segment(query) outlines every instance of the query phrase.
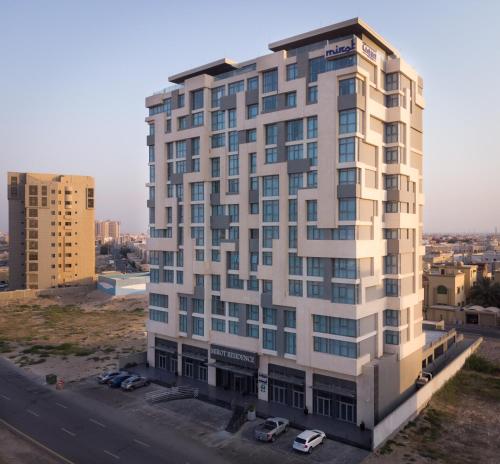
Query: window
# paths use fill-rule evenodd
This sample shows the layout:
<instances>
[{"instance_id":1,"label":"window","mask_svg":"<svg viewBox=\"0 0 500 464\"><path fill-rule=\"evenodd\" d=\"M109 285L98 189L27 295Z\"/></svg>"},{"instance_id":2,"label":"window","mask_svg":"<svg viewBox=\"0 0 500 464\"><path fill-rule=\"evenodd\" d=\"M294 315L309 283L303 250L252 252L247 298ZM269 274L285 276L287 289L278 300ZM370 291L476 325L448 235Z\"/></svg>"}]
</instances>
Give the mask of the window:
<instances>
[{"instance_id":1,"label":"window","mask_svg":"<svg viewBox=\"0 0 500 464\"><path fill-rule=\"evenodd\" d=\"M316 257L308 257L307 260L307 276L317 276L319 277L323 275L324 271L324 262L322 258Z\"/></svg>"},{"instance_id":2,"label":"window","mask_svg":"<svg viewBox=\"0 0 500 464\"><path fill-rule=\"evenodd\" d=\"M204 200L204 186L203 182L197 182L191 184L191 200L194 201L200 201Z\"/></svg>"},{"instance_id":3,"label":"window","mask_svg":"<svg viewBox=\"0 0 500 464\"><path fill-rule=\"evenodd\" d=\"M339 94L340 96L347 95L352 95L356 93L356 91L355 78L351 78L347 79L341 80L339 82Z\"/></svg>"},{"instance_id":4,"label":"window","mask_svg":"<svg viewBox=\"0 0 500 464\"><path fill-rule=\"evenodd\" d=\"M398 274L398 255L388 255L384 256L384 273L387 274Z\"/></svg>"},{"instance_id":5,"label":"window","mask_svg":"<svg viewBox=\"0 0 500 464\"><path fill-rule=\"evenodd\" d=\"M191 205L191 222L194 223L203 223L204 221L204 205L202 204L193 204L195 205Z\"/></svg>"},{"instance_id":6,"label":"window","mask_svg":"<svg viewBox=\"0 0 500 464\"><path fill-rule=\"evenodd\" d=\"M247 305L247 315L246 313L247 320L258 321L259 321L259 307L256 305Z\"/></svg>"},{"instance_id":7,"label":"window","mask_svg":"<svg viewBox=\"0 0 500 464\"><path fill-rule=\"evenodd\" d=\"M192 320L192 326L193 324L192 331L193 335L204 336L204 319L199 317L193 317Z\"/></svg>"},{"instance_id":8,"label":"window","mask_svg":"<svg viewBox=\"0 0 500 464\"><path fill-rule=\"evenodd\" d=\"M249 91L254 90L258 90L258 77L247 78L247 90Z\"/></svg>"},{"instance_id":9,"label":"window","mask_svg":"<svg viewBox=\"0 0 500 464\"><path fill-rule=\"evenodd\" d=\"M297 248L297 226L289 226L289 235L288 233L289 239L289 248L293 248L291 249Z\"/></svg>"},{"instance_id":10,"label":"window","mask_svg":"<svg viewBox=\"0 0 500 464\"><path fill-rule=\"evenodd\" d=\"M285 105L287 108L291 108L296 107L297 101L296 93L294 90L293 92L289 92L285 94Z\"/></svg>"},{"instance_id":11,"label":"window","mask_svg":"<svg viewBox=\"0 0 500 464\"><path fill-rule=\"evenodd\" d=\"M345 110L339 111L339 133L341 134L357 132L358 126L358 119L357 110L353 109Z\"/></svg>"},{"instance_id":12,"label":"window","mask_svg":"<svg viewBox=\"0 0 500 464\"><path fill-rule=\"evenodd\" d=\"M211 173L212 177L219 177L220 175L220 158L211 158Z\"/></svg>"},{"instance_id":13,"label":"window","mask_svg":"<svg viewBox=\"0 0 500 464\"><path fill-rule=\"evenodd\" d=\"M220 105L220 100L223 95L224 97L225 91L225 86L221 86L219 87L213 88L211 94L211 99L212 107L219 107Z\"/></svg>"},{"instance_id":14,"label":"window","mask_svg":"<svg viewBox=\"0 0 500 464\"><path fill-rule=\"evenodd\" d=\"M391 164L398 163L399 161L399 148L397 147L385 147L384 150L384 162L387 164Z\"/></svg>"},{"instance_id":15,"label":"window","mask_svg":"<svg viewBox=\"0 0 500 464\"><path fill-rule=\"evenodd\" d=\"M308 139L313 138L317 138L318 136L318 123L317 116L307 117L307 137Z\"/></svg>"},{"instance_id":16,"label":"window","mask_svg":"<svg viewBox=\"0 0 500 464\"><path fill-rule=\"evenodd\" d=\"M237 252L227 252L228 254L228 269L231 270L239 270L239 253Z\"/></svg>"},{"instance_id":17,"label":"window","mask_svg":"<svg viewBox=\"0 0 500 464\"><path fill-rule=\"evenodd\" d=\"M276 124L272 124L270 125L266 125L265 127L266 141L266 145L272 145L277 144L277 126Z\"/></svg>"},{"instance_id":18,"label":"window","mask_svg":"<svg viewBox=\"0 0 500 464\"><path fill-rule=\"evenodd\" d=\"M384 309L384 325L389 326L395 326L395 327L399 326L399 311L397 310L386 309L385 311Z\"/></svg>"},{"instance_id":19,"label":"window","mask_svg":"<svg viewBox=\"0 0 500 464\"><path fill-rule=\"evenodd\" d=\"M276 111L277 109L277 96L275 95L270 95L272 96L263 97L262 100L262 111L265 112L269 112Z\"/></svg>"},{"instance_id":20,"label":"window","mask_svg":"<svg viewBox=\"0 0 500 464\"><path fill-rule=\"evenodd\" d=\"M342 336L355 337L357 336L357 321L354 319L350 319L318 315L313 315L313 331L319 333L323 333Z\"/></svg>"},{"instance_id":21,"label":"window","mask_svg":"<svg viewBox=\"0 0 500 464\"><path fill-rule=\"evenodd\" d=\"M357 286L353 284L346 284L332 283L332 303L351 304L357 304L358 300L357 290Z\"/></svg>"},{"instance_id":22,"label":"window","mask_svg":"<svg viewBox=\"0 0 500 464\"><path fill-rule=\"evenodd\" d=\"M221 301L219 296L213 295L212 294L211 309L212 314L220 315L225 316L225 307L223 302Z\"/></svg>"},{"instance_id":23,"label":"window","mask_svg":"<svg viewBox=\"0 0 500 464\"><path fill-rule=\"evenodd\" d=\"M228 149L230 152L237 151L239 146L238 131L232 131L228 133Z\"/></svg>"},{"instance_id":24,"label":"window","mask_svg":"<svg viewBox=\"0 0 500 464\"><path fill-rule=\"evenodd\" d=\"M356 168L350 168L348 169L340 169L338 170L339 176L339 184L354 184L359 183L358 169Z\"/></svg>"},{"instance_id":25,"label":"window","mask_svg":"<svg viewBox=\"0 0 500 464\"><path fill-rule=\"evenodd\" d=\"M397 94L392 94L390 95L386 95L385 97L385 101L386 107L390 108L392 107L396 107L400 106L399 100L400 102L400 96Z\"/></svg>"},{"instance_id":26,"label":"window","mask_svg":"<svg viewBox=\"0 0 500 464\"><path fill-rule=\"evenodd\" d=\"M212 275L211 278L211 289L214 291L220 291L220 275Z\"/></svg>"},{"instance_id":27,"label":"window","mask_svg":"<svg viewBox=\"0 0 500 464\"><path fill-rule=\"evenodd\" d=\"M279 222L279 200L263 200L263 222Z\"/></svg>"},{"instance_id":28,"label":"window","mask_svg":"<svg viewBox=\"0 0 500 464\"><path fill-rule=\"evenodd\" d=\"M384 333L384 340L386 344L395 345L399 345L400 341L399 334L400 333L396 331L386 330Z\"/></svg>"},{"instance_id":29,"label":"window","mask_svg":"<svg viewBox=\"0 0 500 464\"><path fill-rule=\"evenodd\" d=\"M392 296L396 297L399 296L399 283L398 279L385 279L384 282L385 296Z\"/></svg>"},{"instance_id":30,"label":"window","mask_svg":"<svg viewBox=\"0 0 500 464\"><path fill-rule=\"evenodd\" d=\"M277 148L266 148L265 151L265 163L268 164L277 163L278 159L278 157Z\"/></svg>"},{"instance_id":31,"label":"window","mask_svg":"<svg viewBox=\"0 0 500 464\"><path fill-rule=\"evenodd\" d=\"M317 142L312 142L307 144L307 157L310 161L310 165L313 166L317 166L318 162Z\"/></svg>"},{"instance_id":32,"label":"window","mask_svg":"<svg viewBox=\"0 0 500 464\"><path fill-rule=\"evenodd\" d=\"M193 310L192 308L193 313L202 314L204 314L204 301L203 299L199 299L193 298L192 300Z\"/></svg>"},{"instance_id":33,"label":"window","mask_svg":"<svg viewBox=\"0 0 500 464\"><path fill-rule=\"evenodd\" d=\"M228 84L228 95L232 95L243 91L244 89L244 81L242 80L240 81L239 81Z\"/></svg>"},{"instance_id":34,"label":"window","mask_svg":"<svg viewBox=\"0 0 500 464\"><path fill-rule=\"evenodd\" d=\"M212 330L221 332L225 332L225 320L223 319L216 318L212 318Z\"/></svg>"},{"instance_id":35,"label":"window","mask_svg":"<svg viewBox=\"0 0 500 464\"><path fill-rule=\"evenodd\" d=\"M307 216L307 221L317 221L317 200L307 200L306 202Z\"/></svg>"},{"instance_id":36,"label":"window","mask_svg":"<svg viewBox=\"0 0 500 464\"><path fill-rule=\"evenodd\" d=\"M297 296L302 297L303 295L303 285L301 280L295 280L291 279L288 281L289 285L289 295L292 296Z\"/></svg>"},{"instance_id":37,"label":"window","mask_svg":"<svg viewBox=\"0 0 500 464\"><path fill-rule=\"evenodd\" d=\"M288 210L289 222L293 222L297 221L297 200L295 199L290 199L288 202Z\"/></svg>"},{"instance_id":38,"label":"window","mask_svg":"<svg viewBox=\"0 0 500 464\"><path fill-rule=\"evenodd\" d=\"M384 134L385 138L384 139L385 143L397 143L399 140L398 134L399 132L399 124L397 123L385 123L384 125L385 129Z\"/></svg>"},{"instance_id":39,"label":"window","mask_svg":"<svg viewBox=\"0 0 500 464\"><path fill-rule=\"evenodd\" d=\"M307 284L307 296L311 298L323 298L324 294L324 286L322 282L308 281Z\"/></svg>"},{"instance_id":40,"label":"window","mask_svg":"<svg viewBox=\"0 0 500 464\"><path fill-rule=\"evenodd\" d=\"M233 194L238 194L239 192L239 180L237 179L229 179L228 182L228 193Z\"/></svg>"},{"instance_id":41,"label":"window","mask_svg":"<svg viewBox=\"0 0 500 464\"><path fill-rule=\"evenodd\" d=\"M272 264L272 252L263 252L262 255L262 264L267 266L271 266Z\"/></svg>"},{"instance_id":42,"label":"window","mask_svg":"<svg viewBox=\"0 0 500 464\"><path fill-rule=\"evenodd\" d=\"M299 119L286 122L286 142L293 141L298 141L303 139L303 119Z\"/></svg>"},{"instance_id":43,"label":"window","mask_svg":"<svg viewBox=\"0 0 500 464\"><path fill-rule=\"evenodd\" d=\"M227 277L227 286L228 288L239 289L243 289L244 287L244 281L238 278L238 276L233 274L229 274Z\"/></svg>"},{"instance_id":44,"label":"window","mask_svg":"<svg viewBox=\"0 0 500 464\"><path fill-rule=\"evenodd\" d=\"M225 112L223 111L215 111L211 113L212 124L211 129L212 127L212 131L217 131L222 130L225 128L224 121L224 116Z\"/></svg>"},{"instance_id":45,"label":"window","mask_svg":"<svg viewBox=\"0 0 500 464\"><path fill-rule=\"evenodd\" d=\"M225 134L223 133L219 133L221 134L216 134L211 136L211 146L212 148L216 148L223 147L225 144Z\"/></svg>"},{"instance_id":46,"label":"window","mask_svg":"<svg viewBox=\"0 0 500 464\"><path fill-rule=\"evenodd\" d=\"M437 287L437 293L440 294L448 294L448 290L445 286L441 285Z\"/></svg>"},{"instance_id":47,"label":"window","mask_svg":"<svg viewBox=\"0 0 500 464\"><path fill-rule=\"evenodd\" d=\"M183 271L176 271L176 283L182 285L183 283Z\"/></svg>"},{"instance_id":48,"label":"window","mask_svg":"<svg viewBox=\"0 0 500 464\"><path fill-rule=\"evenodd\" d=\"M355 137L349 137L347 138L343 138L339 140L339 162L355 162Z\"/></svg>"},{"instance_id":49,"label":"window","mask_svg":"<svg viewBox=\"0 0 500 464\"><path fill-rule=\"evenodd\" d=\"M265 324L272 325L276 325L277 321L277 310L273 308L263 308L263 323Z\"/></svg>"},{"instance_id":50,"label":"window","mask_svg":"<svg viewBox=\"0 0 500 464\"><path fill-rule=\"evenodd\" d=\"M339 220L356 220L356 198L347 198L345 199L339 199Z\"/></svg>"},{"instance_id":51,"label":"window","mask_svg":"<svg viewBox=\"0 0 500 464\"><path fill-rule=\"evenodd\" d=\"M352 66L356 64L357 58L355 54L331 60L325 60L324 56L317 57L309 60L309 82L316 82L319 74L329 71L334 70L340 69Z\"/></svg>"},{"instance_id":52,"label":"window","mask_svg":"<svg viewBox=\"0 0 500 464\"><path fill-rule=\"evenodd\" d=\"M265 248L272 248L272 240L277 239L279 239L279 226L263 226L262 231L263 229L262 240L262 247Z\"/></svg>"},{"instance_id":53,"label":"window","mask_svg":"<svg viewBox=\"0 0 500 464\"><path fill-rule=\"evenodd\" d=\"M151 306L155 306L164 308L168 308L168 295L158 294L154 293L150 293L149 296L149 303Z\"/></svg>"},{"instance_id":54,"label":"window","mask_svg":"<svg viewBox=\"0 0 500 464\"><path fill-rule=\"evenodd\" d=\"M249 337L258 339L259 337L259 326L255 324L251 324L247 323L246 326L246 336Z\"/></svg>"},{"instance_id":55,"label":"window","mask_svg":"<svg viewBox=\"0 0 500 464\"><path fill-rule=\"evenodd\" d=\"M358 278L357 263L357 259L347 258L335 258L333 261L333 277L337 278L354 279Z\"/></svg>"},{"instance_id":56,"label":"window","mask_svg":"<svg viewBox=\"0 0 500 464\"><path fill-rule=\"evenodd\" d=\"M257 117L258 113L258 104L247 105L247 119L253 119Z\"/></svg>"},{"instance_id":57,"label":"window","mask_svg":"<svg viewBox=\"0 0 500 464\"><path fill-rule=\"evenodd\" d=\"M296 62L291 64L288 64L286 67L286 77L287 81L294 80L298 78L298 70Z\"/></svg>"},{"instance_id":58,"label":"window","mask_svg":"<svg viewBox=\"0 0 500 464\"><path fill-rule=\"evenodd\" d=\"M257 140L257 134L256 129L248 129L246 132L246 141L247 143L256 142Z\"/></svg>"},{"instance_id":59,"label":"window","mask_svg":"<svg viewBox=\"0 0 500 464\"><path fill-rule=\"evenodd\" d=\"M257 169L257 157L256 153L249 153L249 170L250 174L255 174Z\"/></svg>"},{"instance_id":60,"label":"window","mask_svg":"<svg viewBox=\"0 0 500 464\"><path fill-rule=\"evenodd\" d=\"M204 228L202 227L192 227L191 230L191 238L195 239L195 245L198 246L203 246L204 244Z\"/></svg>"},{"instance_id":61,"label":"window","mask_svg":"<svg viewBox=\"0 0 500 464\"><path fill-rule=\"evenodd\" d=\"M311 171L307 173L307 187L310 188L316 188L317 186L317 171Z\"/></svg>"},{"instance_id":62,"label":"window","mask_svg":"<svg viewBox=\"0 0 500 464\"><path fill-rule=\"evenodd\" d=\"M293 144L295 145L290 145L286 146L286 151L288 161L289 160L295 160L302 159L303 157L303 144Z\"/></svg>"},{"instance_id":63,"label":"window","mask_svg":"<svg viewBox=\"0 0 500 464\"><path fill-rule=\"evenodd\" d=\"M290 275L302 275L303 273L303 264L302 257L300 257L295 253L289 253L288 257L289 265L288 264L289 269L288 270Z\"/></svg>"},{"instance_id":64,"label":"window","mask_svg":"<svg viewBox=\"0 0 500 464\"><path fill-rule=\"evenodd\" d=\"M278 69L272 69L262 73L262 92L265 93L279 90L278 89Z\"/></svg>"},{"instance_id":65,"label":"window","mask_svg":"<svg viewBox=\"0 0 500 464\"><path fill-rule=\"evenodd\" d=\"M399 88L399 73L395 72L396 73L390 73L386 74L385 79L385 90L387 91L398 90Z\"/></svg>"},{"instance_id":66,"label":"window","mask_svg":"<svg viewBox=\"0 0 500 464\"><path fill-rule=\"evenodd\" d=\"M200 112L192 114L192 126L195 127L202 126L204 123L203 112Z\"/></svg>"},{"instance_id":67,"label":"window","mask_svg":"<svg viewBox=\"0 0 500 464\"><path fill-rule=\"evenodd\" d=\"M312 104L317 103L318 99L318 90L317 86L309 86L307 92L307 99L309 104Z\"/></svg>"},{"instance_id":68,"label":"window","mask_svg":"<svg viewBox=\"0 0 500 464\"><path fill-rule=\"evenodd\" d=\"M270 176L263 176L263 197L279 196L279 176L277 175L274 175Z\"/></svg>"},{"instance_id":69,"label":"window","mask_svg":"<svg viewBox=\"0 0 500 464\"><path fill-rule=\"evenodd\" d=\"M239 204L231 204L229 205L228 206L228 213L230 217L230 221L231 223L235 223L239 222Z\"/></svg>"},{"instance_id":70,"label":"window","mask_svg":"<svg viewBox=\"0 0 500 464\"><path fill-rule=\"evenodd\" d=\"M193 110L197 110L203 108L204 104L203 97L203 89L197 89L199 90L192 91L191 94L191 109Z\"/></svg>"},{"instance_id":71,"label":"window","mask_svg":"<svg viewBox=\"0 0 500 464\"><path fill-rule=\"evenodd\" d=\"M185 103L185 95L183 94L179 94L177 104L178 102L178 107L180 108L184 107Z\"/></svg>"},{"instance_id":72,"label":"window","mask_svg":"<svg viewBox=\"0 0 500 464\"><path fill-rule=\"evenodd\" d=\"M228 313L230 317L235 317L235 318L239 317L239 304L230 302L229 304L228 302Z\"/></svg>"},{"instance_id":73,"label":"window","mask_svg":"<svg viewBox=\"0 0 500 464\"><path fill-rule=\"evenodd\" d=\"M289 195L297 195L298 190L303 187L303 177L302 173L296 173L292 174L289 174Z\"/></svg>"},{"instance_id":74,"label":"window","mask_svg":"<svg viewBox=\"0 0 500 464\"><path fill-rule=\"evenodd\" d=\"M326 353L334 355L352 358L357 358L357 344L352 342L343 341L332 339L328 339L320 337L314 337L313 342L313 347L314 351Z\"/></svg>"},{"instance_id":75,"label":"window","mask_svg":"<svg viewBox=\"0 0 500 464\"><path fill-rule=\"evenodd\" d=\"M238 153L233 155L229 155L228 171L228 175L230 176L239 175L239 157Z\"/></svg>"},{"instance_id":76,"label":"window","mask_svg":"<svg viewBox=\"0 0 500 464\"><path fill-rule=\"evenodd\" d=\"M286 352L284 353L295 355L296 353L296 334L292 332L285 332L284 335L285 347L284 351Z\"/></svg>"},{"instance_id":77,"label":"window","mask_svg":"<svg viewBox=\"0 0 500 464\"><path fill-rule=\"evenodd\" d=\"M239 322L235 321L229 321L228 324L229 333L237 335L239 335Z\"/></svg>"},{"instance_id":78,"label":"window","mask_svg":"<svg viewBox=\"0 0 500 464\"><path fill-rule=\"evenodd\" d=\"M188 119L188 117L187 116L183 116L178 118L178 129L181 130L189 128Z\"/></svg>"},{"instance_id":79,"label":"window","mask_svg":"<svg viewBox=\"0 0 500 464\"><path fill-rule=\"evenodd\" d=\"M256 176L254 176L249 179L249 190L256 191L260 190L259 189L258 186L258 182L259 178Z\"/></svg>"},{"instance_id":80,"label":"window","mask_svg":"<svg viewBox=\"0 0 500 464\"><path fill-rule=\"evenodd\" d=\"M276 351L276 330L273 330L264 328L262 331L263 335L263 347L264 349Z\"/></svg>"}]
</instances>

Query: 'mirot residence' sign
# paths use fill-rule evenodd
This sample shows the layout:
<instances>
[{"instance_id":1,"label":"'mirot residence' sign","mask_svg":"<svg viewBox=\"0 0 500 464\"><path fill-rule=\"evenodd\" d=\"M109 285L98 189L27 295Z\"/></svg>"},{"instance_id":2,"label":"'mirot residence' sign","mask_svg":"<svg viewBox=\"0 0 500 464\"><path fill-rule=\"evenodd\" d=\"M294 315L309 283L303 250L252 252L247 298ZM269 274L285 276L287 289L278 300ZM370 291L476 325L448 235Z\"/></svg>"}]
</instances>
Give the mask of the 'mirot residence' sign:
<instances>
[{"instance_id":1,"label":"'mirot residence' sign","mask_svg":"<svg viewBox=\"0 0 500 464\"><path fill-rule=\"evenodd\" d=\"M213 359L228 363L233 364L252 369L258 369L258 355L255 353L225 347L217 345L210 345L210 357Z\"/></svg>"},{"instance_id":2,"label":"'mirot residence' sign","mask_svg":"<svg viewBox=\"0 0 500 464\"><path fill-rule=\"evenodd\" d=\"M325 59L330 60L335 59L341 56L353 53L357 50L357 40L356 36L333 44L329 44L325 51ZM374 49L363 42L359 41L361 45L361 51L363 55L372 61L376 62L377 58L377 53Z\"/></svg>"}]
</instances>

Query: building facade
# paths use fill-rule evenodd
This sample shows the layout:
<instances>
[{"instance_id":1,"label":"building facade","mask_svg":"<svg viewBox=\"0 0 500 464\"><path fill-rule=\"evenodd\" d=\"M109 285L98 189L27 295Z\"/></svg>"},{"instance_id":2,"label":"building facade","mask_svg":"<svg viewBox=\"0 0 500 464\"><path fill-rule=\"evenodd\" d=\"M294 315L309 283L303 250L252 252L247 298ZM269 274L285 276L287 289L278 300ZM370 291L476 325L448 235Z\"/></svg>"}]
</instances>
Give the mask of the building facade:
<instances>
[{"instance_id":1,"label":"building facade","mask_svg":"<svg viewBox=\"0 0 500 464\"><path fill-rule=\"evenodd\" d=\"M421 367L424 336L422 329L422 166L422 117L424 105L422 79L385 40L358 18L269 44L272 53L240 64L224 59L169 77L176 86L146 98L149 154L149 206L151 280L149 285L148 358L151 365L224 388L325 416L370 427L383 417L413 386Z\"/></svg>"},{"instance_id":2,"label":"building facade","mask_svg":"<svg viewBox=\"0 0 500 464\"><path fill-rule=\"evenodd\" d=\"M90 284L94 281L95 272L94 209L94 181L92 177L67 175L8 172L9 225L9 255L10 277L9 286L10 290L23 289L43 289L67 285Z\"/></svg>"},{"instance_id":3,"label":"building facade","mask_svg":"<svg viewBox=\"0 0 500 464\"><path fill-rule=\"evenodd\" d=\"M105 220L103 221L95 220L95 240L100 243L106 243L111 241L119 244L120 238L120 221Z\"/></svg>"}]
</instances>

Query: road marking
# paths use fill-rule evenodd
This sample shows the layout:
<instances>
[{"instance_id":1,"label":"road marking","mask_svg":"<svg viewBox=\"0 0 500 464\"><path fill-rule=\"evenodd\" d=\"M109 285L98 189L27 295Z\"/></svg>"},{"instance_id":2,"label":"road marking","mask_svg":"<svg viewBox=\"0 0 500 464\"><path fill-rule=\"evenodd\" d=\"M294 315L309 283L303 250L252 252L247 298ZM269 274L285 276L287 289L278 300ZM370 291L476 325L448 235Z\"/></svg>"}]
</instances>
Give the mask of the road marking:
<instances>
[{"instance_id":1,"label":"road marking","mask_svg":"<svg viewBox=\"0 0 500 464\"><path fill-rule=\"evenodd\" d=\"M0 397L4 398L6 400L10 401L11 399L11 398L5 395L1 394L0 393Z\"/></svg>"},{"instance_id":2,"label":"road marking","mask_svg":"<svg viewBox=\"0 0 500 464\"><path fill-rule=\"evenodd\" d=\"M90 418L89 421L101 427L106 428L106 426L102 423L94 419Z\"/></svg>"},{"instance_id":3,"label":"road marking","mask_svg":"<svg viewBox=\"0 0 500 464\"><path fill-rule=\"evenodd\" d=\"M38 416L40 415L35 412L29 409L28 408L27 412L32 415L36 417L40 417Z\"/></svg>"},{"instance_id":4,"label":"road marking","mask_svg":"<svg viewBox=\"0 0 500 464\"><path fill-rule=\"evenodd\" d=\"M60 454L44 445L30 436L26 434L12 425L0 418L0 422L7 427L13 431L42 449L64 462L68 464L76 464L72 461L71 461Z\"/></svg>"},{"instance_id":5,"label":"road marking","mask_svg":"<svg viewBox=\"0 0 500 464\"><path fill-rule=\"evenodd\" d=\"M146 443L136 439L132 440L136 443L141 445L145 447L150 447L150 445Z\"/></svg>"},{"instance_id":6,"label":"road marking","mask_svg":"<svg viewBox=\"0 0 500 464\"><path fill-rule=\"evenodd\" d=\"M104 450L104 454L105 453L111 456L116 459L120 459L120 457L115 454L112 453L106 450Z\"/></svg>"},{"instance_id":7,"label":"road marking","mask_svg":"<svg viewBox=\"0 0 500 464\"><path fill-rule=\"evenodd\" d=\"M55 404L62 408L67 409L68 407L60 403L56 402Z\"/></svg>"},{"instance_id":8,"label":"road marking","mask_svg":"<svg viewBox=\"0 0 500 464\"><path fill-rule=\"evenodd\" d=\"M61 430L73 437L77 435L75 433L68 430L64 428L61 428Z\"/></svg>"}]
</instances>

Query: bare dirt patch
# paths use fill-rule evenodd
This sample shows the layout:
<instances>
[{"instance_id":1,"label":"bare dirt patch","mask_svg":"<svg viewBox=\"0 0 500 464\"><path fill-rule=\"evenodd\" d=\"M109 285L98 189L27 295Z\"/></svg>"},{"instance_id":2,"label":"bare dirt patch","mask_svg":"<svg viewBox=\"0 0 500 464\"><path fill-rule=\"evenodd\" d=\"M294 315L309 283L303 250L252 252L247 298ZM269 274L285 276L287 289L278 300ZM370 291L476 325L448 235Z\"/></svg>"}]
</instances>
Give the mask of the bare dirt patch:
<instances>
[{"instance_id":1,"label":"bare dirt patch","mask_svg":"<svg viewBox=\"0 0 500 464\"><path fill-rule=\"evenodd\" d=\"M470 358L462 370L453 378L434 396L429 405L420 416L380 449L365 460L363 464L429 463L464 464L472 463L491 464L499 462L500 450L499 432L500 428L500 360L500 340L489 339L484 341L477 353Z\"/></svg>"},{"instance_id":2,"label":"bare dirt patch","mask_svg":"<svg viewBox=\"0 0 500 464\"><path fill-rule=\"evenodd\" d=\"M146 350L145 322L147 303L145 296L132 296L120 298L113 298L95 290L90 292L83 290L73 295L42 297L0 303L0 355L5 357L41 376L50 373L54 373L66 381L74 381L97 373L105 368L116 366L118 357Z\"/></svg>"}]
</instances>

